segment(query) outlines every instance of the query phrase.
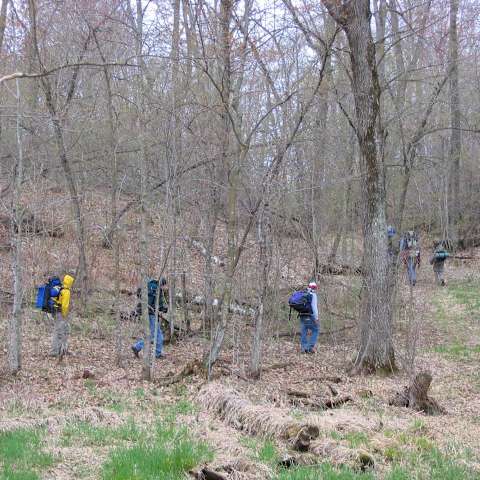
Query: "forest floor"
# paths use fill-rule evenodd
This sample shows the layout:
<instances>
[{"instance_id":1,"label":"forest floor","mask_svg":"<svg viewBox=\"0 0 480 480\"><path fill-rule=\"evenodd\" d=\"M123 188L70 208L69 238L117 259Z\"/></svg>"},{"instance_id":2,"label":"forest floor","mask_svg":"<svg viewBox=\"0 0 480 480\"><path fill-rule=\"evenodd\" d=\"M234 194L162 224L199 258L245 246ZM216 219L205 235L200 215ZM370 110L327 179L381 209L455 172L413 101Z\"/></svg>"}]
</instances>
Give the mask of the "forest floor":
<instances>
[{"instance_id":1,"label":"forest floor","mask_svg":"<svg viewBox=\"0 0 480 480\"><path fill-rule=\"evenodd\" d=\"M480 250L469 252L476 260L462 263L454 261L447 265L447 287L434 286L431 267L425 264L420 271L418 283L412 293L405 286L400 291L396 338L399 372L389 376L348 376L346 372L355 349L355 329L321 335L315 355L300 355L298 337L266 338L263 355L264 373L259 381L247 380L242 366L248 364L250 332L243 329L228 344L215 370L214 385L207 386L203 377L195 374L169 386L162 386L162 379L171 378L189 362L200 358L207 342L199 334L165 347L166 359L156 360L154 382L141 381L142 362L130 355L130 338L125 340L126 359L124 368L115 367L113 332L105 333L93 328L91 321L73 317L70 347L72 354L59 361L48 356L52 326L36 312L27 316L23 341L24 349L23 368L15 378L0 373L0 479L173 479L192 478L187 472L206 465L229 479L266 479L285 480L385 478L389 480L418 479L480 479L480 254ZM262 435L261 423L270 421L269 408L273 417L308 423L314 420L320 427L320 437L351 452L368 452L376 464L369 472L356 471L353 457L337 455L335 448L304 462L314 465L284 469L277 462L291 453L286 442L277 436ZM430 416L404 408L388 406L388 399L410 381L411 371L429 370L434 376L430 393L446 411L446 415ZM240 419L221 415L209 406L224 395L237 396L261 407L262 417ZM352 401L333 409L320 410L292 404L288 391L292 389L323 397L349 395ZM0 365L6 364L6 351L0 351ZM82 378L86 368L94 376ZM243 424L249 421L257 426L250 429Z\"/></svg>"}]
</instances>

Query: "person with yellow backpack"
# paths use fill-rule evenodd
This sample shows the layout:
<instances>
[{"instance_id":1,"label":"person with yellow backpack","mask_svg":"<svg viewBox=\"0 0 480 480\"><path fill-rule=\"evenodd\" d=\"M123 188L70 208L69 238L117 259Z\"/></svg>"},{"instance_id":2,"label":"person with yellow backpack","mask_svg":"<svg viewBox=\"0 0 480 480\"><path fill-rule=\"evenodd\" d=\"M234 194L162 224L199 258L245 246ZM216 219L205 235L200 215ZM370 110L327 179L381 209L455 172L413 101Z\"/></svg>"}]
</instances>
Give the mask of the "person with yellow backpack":
<instances>
[{"instance_id":1,"label":"person with yellow backpack","mask_svg":"<svg viewBox=\"0 0 480 480\"><path fill-rule=\"evenodd\" d=\"M68 341L69 327L67 319L70 309L71 289L75 280L72 275L66 274L61 282L59 277L50 278L47 283L38 288L36 303L36 307L53 316L54 322L54 329L52 339L51 356L60 357L66 354L68 350Z\"/></svg>"}]
</instances>

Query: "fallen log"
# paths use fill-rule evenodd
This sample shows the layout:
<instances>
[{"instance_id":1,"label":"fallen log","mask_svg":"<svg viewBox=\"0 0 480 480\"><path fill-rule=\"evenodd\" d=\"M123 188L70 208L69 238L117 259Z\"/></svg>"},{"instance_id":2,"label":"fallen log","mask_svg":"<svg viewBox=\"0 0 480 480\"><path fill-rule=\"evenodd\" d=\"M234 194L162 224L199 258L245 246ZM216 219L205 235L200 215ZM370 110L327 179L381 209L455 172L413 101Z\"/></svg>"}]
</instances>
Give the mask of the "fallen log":
<instances>
[{"instance_id":1,"label":"fallen log","mask_svg":"<svg viewBox=\"0 0 480 480\"><path fill-rule=\"evenodd\" d=\"M286 393L290 397L290 401L293 405L300 406L307 406L316 409L323 410L336 408L346 403L353 401L352 397L347 395L338 397L330 398L323 399L318 397L312 396L306 392L294 391L290 390Z\"/></svg>"},{"instance_id":2,"label":"fallen log","mask_svg":"<svg viewBox=\"0 0 480 480\"><path fill-rule=\"evenodd\" d=\"M318 273L322 274L331 275L363 275L362 268L354 266L342 264L321 264L319 266Z\"/></svg>"},{"instance_id":3,"label":"fallen log","mask_svg":"<svg viewBox=\"0 0 480 480\"><path fill-rule=\"evenodd\" d=\"M335 427L330 416L312 416L301 422L292 418L286 410L266 405L256 405L235 391L217 383L213 382L203 387L196 399L201 405L220 417L224 421L232 426L249 434L270 438L275 437L286 442L294 450L308 454L297 457L291 457L281 460L285 466L299 464L311 464L318 463L318 455L335 464L343 463L355 468L364 469L374 464L373 458L366 452L349 448L336 441L330 440L319 440L320 430L330 431Z\"/></svg>"},{"instance_id":4,"label":"fallen log","mask_svg":"<svg viewBox=\"0 0 480 480\"><path fill-rule=\"evenodd\" d=\"M239 315L246 316L256 316L256 309L251 306L247 304L243 304L237 301L230 302L229 312ZM184 302L183 296L181 292L177 292L175 296L175 300L183 307L185 304L198 306L203 308L206 303L205 296L198 294L199 295L188 296ZM126 289L121 289L119 293L129 296L135 296L138 294L136 292ZM215 298L212 301L212 306L219 306L219 299ZM123 313L124 317L126 318L131 314ZM109 292L112 294L114 292Z\"/></svg>"},{"instance_id":5,"label":"fallen log","mask_svg":"<svg viewBox=\"0 0 480 480\"><path fill-rule=\"evenodd\" d=\"M320 431L317 425L301 422L292 418L284 410L265 405L255 405L235 391L227 388L220 384L212 382L204 387L199 393L198 400L204 407L216 414L227 423L251 435L256 435L269 438L277 437L287 442L294 449L301 451L306 451L310 442L319 436Z\"/></svg>"},{"instance_id":6,"label":"fallen log","mask_svg":"<svg viewBox=\"0 0 480 480\"><path fill-rule=\"evenodd\" d=\"M209 255L207 248L200 242L191 238L185 234L183 237L184 240L198 251L199 251L202 256L207 259L209 258L214 264L221 267L225 267L225 261L219 257L214 255Z\"/></svg>"},{"instance_id":7,"label":"fallen log","mask_svg":"<svg viewBox=\"0 0 480 480\"><path fill-rule=\"evenodd\" d=\"M432 379L430 372L421 372L413 378L409 386L405 386L401 392L397 392L389 401L389 405L400 407L405 407L413 409L417 411L423 412L428 415L445 414L446 412L444 408L439 405L436 401L428 396L428 392Z\"/></svg>"},{"instance_id":8,"label":"fallen log","mask_svg":"<svg viewBox=\"0 0 480 480\"><path fill-rule=\"evenodd\" d=\"M62 227L58 225L49 225L45 222L37 220L32 213L28 213L23 216L21 223L21 232L24 234L46 235L55 238L59 238L64 236L64 231ZM0 224L9 229L12 229L12 221L10 217L6 216L2 216L0 219ZM13 227L15 233L18 233L18 225L14 222Z\"/></svg>"},{"instance_id":9,"label":"fallen log","mask_svg":"<svg viewBox=\"0 0 480 480\"><path fill-rule=\"evenodd\" d=\"M332 330L327 330L319 332L319 336L336 334L341 332L355 328L355 324L350 326L346 326L338 329ZM274 336L278 336L280 338L300 336L300 332L294 331L296 332L282 332L274 335ZM350 318L348 317L342 317L345 318Z\"/></svg>"}]
</instances>

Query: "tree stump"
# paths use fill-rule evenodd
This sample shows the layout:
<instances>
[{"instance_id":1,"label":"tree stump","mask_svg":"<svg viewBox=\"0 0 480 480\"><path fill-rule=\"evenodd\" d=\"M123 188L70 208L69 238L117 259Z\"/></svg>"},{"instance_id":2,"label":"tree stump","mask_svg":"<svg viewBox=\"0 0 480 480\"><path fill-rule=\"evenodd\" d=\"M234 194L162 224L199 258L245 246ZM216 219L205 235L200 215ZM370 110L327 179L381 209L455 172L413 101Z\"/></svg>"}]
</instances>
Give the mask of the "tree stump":
<instances>
[{"instance_id":1,"label":"tree stump","mask_svg":"<svg viewBox=\"0 0 480 480\"><path fill-rule=\"evenodd\" d=\"M430 372L421 372L415 376L408 387L404 387L403 392L397 392L393 398L389 400L389 405L411 408L417 411L421 411L429 415L443 414L447 412L433 399L428 396L428 392L432 379Z\"/></svg>"}]
</instances>

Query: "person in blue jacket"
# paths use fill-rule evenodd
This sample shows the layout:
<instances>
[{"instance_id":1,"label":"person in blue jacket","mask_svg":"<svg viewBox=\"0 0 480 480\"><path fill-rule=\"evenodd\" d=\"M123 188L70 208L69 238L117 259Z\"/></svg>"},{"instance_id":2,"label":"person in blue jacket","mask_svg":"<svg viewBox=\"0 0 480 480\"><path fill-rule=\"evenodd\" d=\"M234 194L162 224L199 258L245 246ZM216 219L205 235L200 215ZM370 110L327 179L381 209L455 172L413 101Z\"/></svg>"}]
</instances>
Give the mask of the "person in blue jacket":
<instances>
[{"instance_id":1,"label":"person in blue jacket","mask_svg":"<svg viewBox=\"0 0 480 480\"><path fill-rule=\"evenodd\" d=\"M308 293L312 294L312 299L311 303L312 311L312 315L301 314L299 315L301 326L301 335L300 339L301 343L301 349L302 353L315 353L314 349L318 338L319 330L318 302L317 295L317 284L314 282L310 282L307 289Z\"/></svg>"},{"instance_id":2,"label":"person in blue jacket","mask_svg":"<svg viewBox=\"0 0 480 480\"><path fill-rule=\"evenodd\" d=\"M162 352L163 348L163 334L160 323L162 318L162 314L168 311L165 296L165 291L167 287L167 283L166 279L162 277L159 282L154 281L160 289L158 311L158 318L155 318L155 309L156 293L152 296L149 292L148 299L149 327L150 331L150 343L153 344L153 340L155 337L155 328L157 329L155 357L158 359L166 357ZM131 348L136 358L139 358L139 353L144 347L144 339L139 339ZM141 297L142 293L140 287L137 291L137 296L139 299L136 309L136 315L141 318L142 314L142 304Z\"/></svg>"}]
</instances>

